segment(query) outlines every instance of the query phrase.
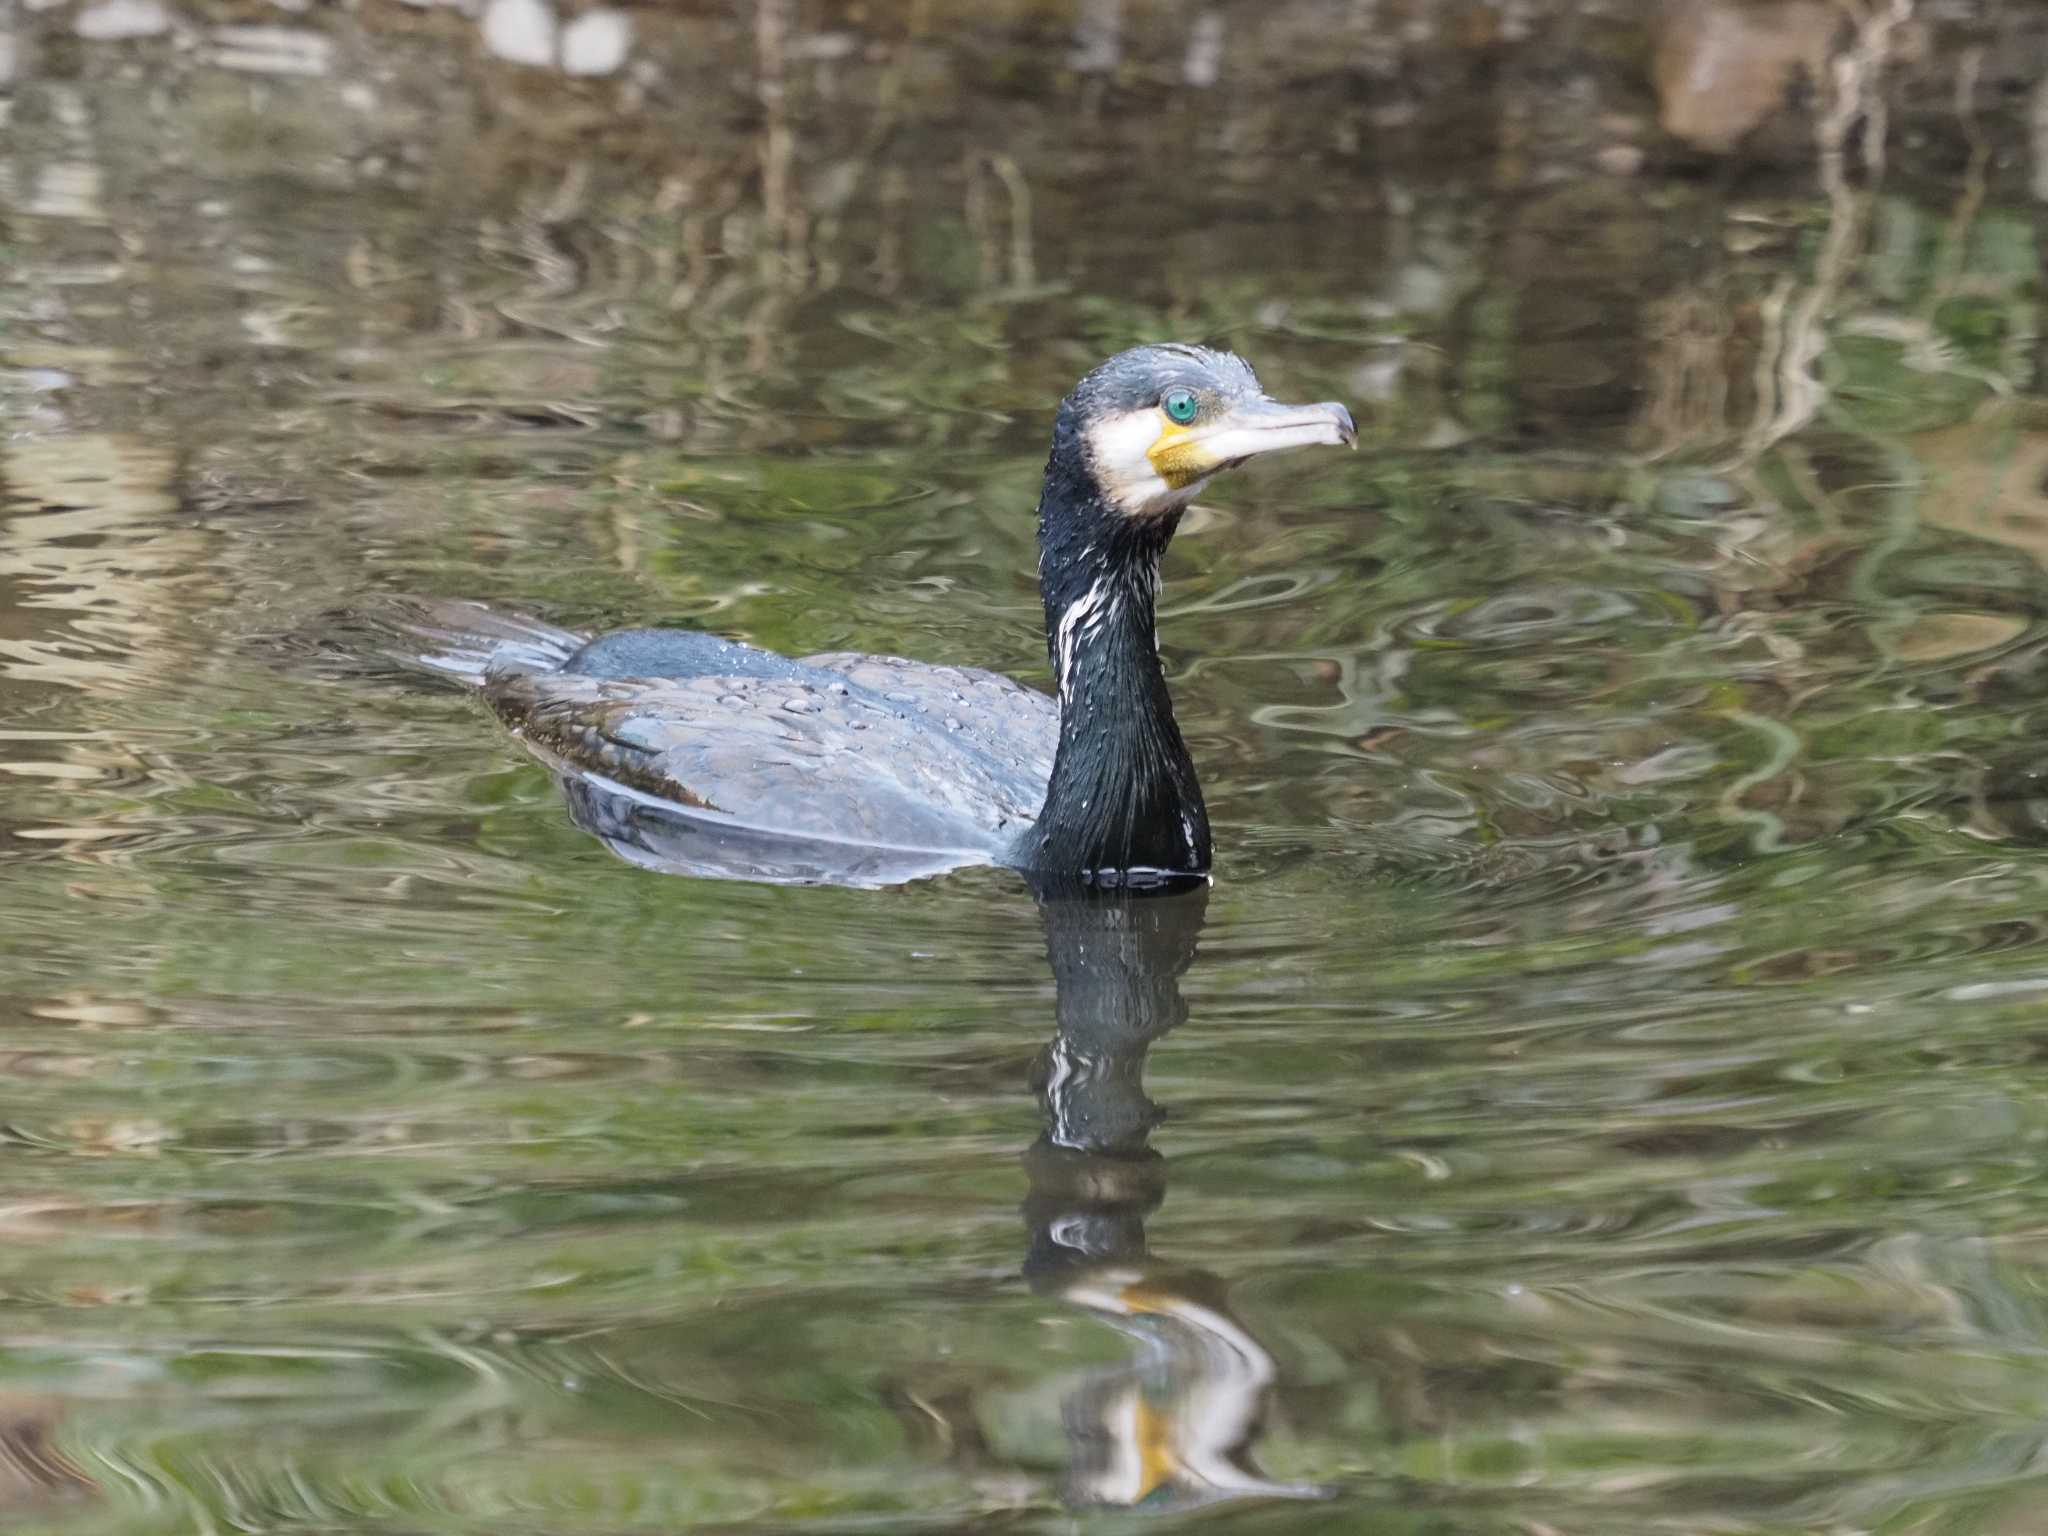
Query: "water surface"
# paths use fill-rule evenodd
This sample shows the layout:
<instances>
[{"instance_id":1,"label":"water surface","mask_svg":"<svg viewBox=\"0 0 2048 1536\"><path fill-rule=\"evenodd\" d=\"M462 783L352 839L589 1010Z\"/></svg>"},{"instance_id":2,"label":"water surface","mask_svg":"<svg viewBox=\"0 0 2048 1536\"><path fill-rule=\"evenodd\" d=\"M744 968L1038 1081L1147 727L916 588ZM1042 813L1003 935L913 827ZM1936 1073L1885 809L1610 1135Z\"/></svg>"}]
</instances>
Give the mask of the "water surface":
<instances>
[{"instance_id":1,"label":"water surface","mask_svg":"<svg viewBox=\"0 0 2048 1536\"><path fill-rule=\"evenodd\" d=\"M1884 121L1755 63L1779 109L1723 147L1679 68L1739 30L1655 37L1600 7L1297 4L1267 15L1065 6L633 8L631 61L588 81L494 59L459 8L179 9L126 38L64 6L14 18L1 201L0 482L0 1524L37 1533L1247 1530L2020 1533L2048 1493L2044 695L2048 409L2041 396L2041 18L1995 4L1815 35ZM986 870L881 893L691 882L628 868L571 825L551 782L474 702L363 657L348 615L392 592L480 598L579 626L678 621L798 652L858 646L1045 679L1030 516L1052 402L1099 355L1170 335L1241 348L1277 395L1351 401L1366 451L1265 464L1214 486L1170 556L1162 642L1218 832L1214 889L1136 908L1054 906Z\"/></svg>"}]
</instances>

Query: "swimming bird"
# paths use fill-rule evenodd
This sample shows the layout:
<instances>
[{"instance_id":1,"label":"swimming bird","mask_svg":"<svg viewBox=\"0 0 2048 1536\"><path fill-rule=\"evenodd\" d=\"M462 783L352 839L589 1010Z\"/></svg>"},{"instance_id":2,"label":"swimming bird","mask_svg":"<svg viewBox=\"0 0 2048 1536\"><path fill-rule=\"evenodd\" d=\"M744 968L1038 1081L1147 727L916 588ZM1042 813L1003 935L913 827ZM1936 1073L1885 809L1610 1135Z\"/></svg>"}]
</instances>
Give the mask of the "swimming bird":
<instances>
[{"instance_id":1,"label":"swimming bird","mask_svg":"<svg viewBox=\"0 0 2048 1536\"><path fill-rule=\"evenodd\" d=\"M1127 349L1092 369L1059 404L1038 506L1039 576L1055 698L988 671L845 652L791 658L697 630L625 629L594 638L466 604L419 609L409 628L432 647L415 661L472 683L528 748L558 771L577 819L629 859L683 872L755 879L874 885L970 864L1008 865L1038 876L1121 886L1208 872L1212 833L1194 765L1174 716L1154 633L1161 559L1190 501L1214 475L1262 454L1308 445L1356 444L1352 416L1337 402L1286 406L1267 397L1250 365L1234 354L1180 343Z\"/></svg>"}]
</instances>

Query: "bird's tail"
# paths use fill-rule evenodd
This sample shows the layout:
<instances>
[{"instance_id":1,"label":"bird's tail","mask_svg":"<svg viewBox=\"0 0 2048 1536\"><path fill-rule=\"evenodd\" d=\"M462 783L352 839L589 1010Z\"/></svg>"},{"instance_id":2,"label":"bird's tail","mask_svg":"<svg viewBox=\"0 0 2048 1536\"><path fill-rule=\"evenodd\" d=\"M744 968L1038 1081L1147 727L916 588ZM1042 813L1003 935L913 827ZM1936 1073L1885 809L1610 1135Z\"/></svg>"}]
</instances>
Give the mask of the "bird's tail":
<instances>
[{"instance_id":1,"label":"bird's tail","mask_svg":"<svg viewBox=\"0 0 2048 1536\"><path fill-rule=\"evenodd\" d=\"M497 611L471 601L392 597L352 612L350 628L358 631L364 652L407 671L429 673L475 688L496 672L554 672L589 638L521 614Z\"/></svg>"}]
</instances>

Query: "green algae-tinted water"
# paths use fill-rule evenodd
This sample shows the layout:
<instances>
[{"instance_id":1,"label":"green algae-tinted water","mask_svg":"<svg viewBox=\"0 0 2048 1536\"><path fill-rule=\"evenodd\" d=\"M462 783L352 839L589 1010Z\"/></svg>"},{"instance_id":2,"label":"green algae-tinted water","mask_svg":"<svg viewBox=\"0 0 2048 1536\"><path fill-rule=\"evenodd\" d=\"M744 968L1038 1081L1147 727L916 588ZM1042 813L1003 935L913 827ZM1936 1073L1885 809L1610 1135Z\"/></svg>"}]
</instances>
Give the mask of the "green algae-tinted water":
<instances>
[{"instance_id":1,"label":"green algae-tinted water","mask_svg":"<svg viewBox=\"0 0 2048 1536\"><path fill-rule=\"evenodd\" d=\"M592 81L497 61L459 8L185 6L127 39L65 6L16 16L0 206L0 1525L40 1533L1168 1530L1549 1533L2027 1533L2048 1494L2048 1108L2048 709L2048 403L2041 398L2040 18L1991 4L1822 39L1889 109L1879 137L1811 84L1728 159L1674 141L1672 48L1728 49L1734 21L1658 52L1617 7L634 7L630 62ZM576 625L686 621L791 650L864 647L1043 676L1030 515L1052 401L1103 352L1170 335L1239 347L1280 395L1351 402L1365 452L1292 456L1215 485L1171 554L1162 639L1220 847L1206 898L1049 912L991 871L877 893L691 882L630 869L570 824L551 782L474 703L352 656L347 612L389 592L483 598Z\"/></svg>"}]
</instances>

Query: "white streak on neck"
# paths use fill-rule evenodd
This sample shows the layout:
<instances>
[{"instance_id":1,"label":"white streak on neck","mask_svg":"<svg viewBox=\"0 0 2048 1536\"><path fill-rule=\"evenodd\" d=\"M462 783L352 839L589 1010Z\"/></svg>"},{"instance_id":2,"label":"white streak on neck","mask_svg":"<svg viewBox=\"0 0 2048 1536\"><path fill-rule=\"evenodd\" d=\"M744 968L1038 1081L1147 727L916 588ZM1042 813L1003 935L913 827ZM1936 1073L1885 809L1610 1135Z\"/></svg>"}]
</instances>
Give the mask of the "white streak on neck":
<instances>
[{"instance_id":1,"label":"white streak on neck","mask_svg":"<svg viewBox=\"0 0 2048 1536\"><path fill-rule=\"evenodd\" d=\"M1070 696L1075 662L1081 639L1091 638L1116 617L1124 601L1123 585L1112 575L1100 577L1060 615L1054 638L1059 693L1063 700Z\"/></svg>"}]
</instances>

